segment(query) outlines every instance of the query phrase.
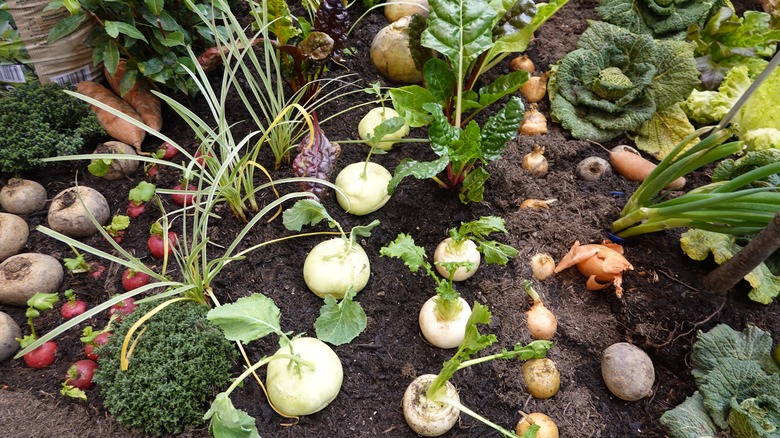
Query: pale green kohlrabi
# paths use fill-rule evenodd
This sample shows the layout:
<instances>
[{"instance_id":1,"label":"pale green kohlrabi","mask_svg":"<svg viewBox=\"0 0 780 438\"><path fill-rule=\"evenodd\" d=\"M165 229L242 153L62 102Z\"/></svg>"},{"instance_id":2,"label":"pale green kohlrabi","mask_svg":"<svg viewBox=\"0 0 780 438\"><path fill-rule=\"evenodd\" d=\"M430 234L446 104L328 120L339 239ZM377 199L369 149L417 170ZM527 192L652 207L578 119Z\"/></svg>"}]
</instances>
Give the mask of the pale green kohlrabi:
<instances>
[{"instance_id":1,"label":"pale green kohlrabi","mask_svg":"<svg viewBox=\"0 0 780 438\"><path fill-rule=\"evenodd\" d=\"M560 122L575 138L603 142L632 131L638 147L659 157L665 155L662 146L674 144L694 130L679 106L699 82L691 46L681 41L657 41L649 35L635 34L624 29L604 22L592 21L578 42L577 49L566 55L559 63L550 84L551 113L553 120Z\"/></svg>"}]
</instances>

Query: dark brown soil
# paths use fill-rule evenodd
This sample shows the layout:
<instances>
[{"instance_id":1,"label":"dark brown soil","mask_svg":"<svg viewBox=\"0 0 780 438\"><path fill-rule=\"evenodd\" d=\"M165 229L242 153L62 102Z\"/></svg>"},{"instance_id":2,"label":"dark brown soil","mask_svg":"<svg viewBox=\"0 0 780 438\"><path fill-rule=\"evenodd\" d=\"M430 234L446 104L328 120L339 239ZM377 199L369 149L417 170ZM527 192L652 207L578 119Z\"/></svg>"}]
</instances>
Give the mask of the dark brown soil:
<instances>
[{"instance_id":1,"label":"dark brown soil","mask_svg":"<svg viewBox=\"0 0 780 438\"><path fill-rule=\"evenodd\" d=\"M490 351L531 341L522 313L530 307L521 287L523 279L531 279L530 256L545 251L559 261L574 242L601 242L636 184L612 174L597 182L584 182L573 175L577 162L591 155L607 157L603 148L574 139L552 122L548 134L535 137L519 136L509 144L505 157L487 166L491 175L483 203L466 205L428 180L405 179L385 208L364 218L345 215L330 194L324 205L345 228L380 219L381 223L371 236L360 241L372 261L372 278L358 297L368 316L368 329L350 344L334 348L343 362L345 377L341 393L329 407L290 426L270 409L258 387L250 382L233 394L234 404L255 418L262 437L412 437L399 405L406 386L419 374L436 373L455 350L444 351L427 345L417 329L418 308L434 293L429 278L409 273L401 261L378 257L379 249L401 232L408 233L431 253L450 228L487 214L505 217L509 233L497 238L521 251L506 267L486 266L457 288L467 301L487 304L494 315L489 329L500 340ZM523 412L545 412L557 422L562 437L664 437L657 418L696 390L687 359L697 331L725 322L740 331L748 322L780 335L779 302L766 306L748 300L744 282L727 296L713 296L701 288L701 278L716 266L711 262L694 262L680 251L678 230L632 238L625 246L626 256L635 268L624 276L625 296L619 300L611 289L594 293L585 289L585 278L572 268L535 285L559 320L559 331L549 355L557 363L562 381L561 391L549 400L536 400L525 391L518 362L496 361L464 370L453 378L465 405L512 429ZM78 329L59 337L59 360L46 370L32 370L16 359L0 363L0 434L6 437L140 437L115 422L102 406L99 389L90 390L87 403L59 395L60 383L70 363L84 357ZM257 291L271 296L282 311L283 329L311 334L322 300L308 291L301 275L304 256L321 238L312 237L270 245L229 266L213 286L221 302L228 302ZM647 351L655 365L656 381L651 398L626 403L611 395L603 382L599 364L601 350L618 341L628 341ZM573 0L541 29L527 52L540 72L572 50L588 19L596 19L595 0ZM129 190L145 177L141 172L131 180L109 182L92 177L82 164L30 175L44 184L50 197L78 181L102 191L114 212L123 212ZM332 73L356 72L364 85L381 79L368 61L368 48L375 32L387 22L375 11L357 26L349 41L358 53ZM72 288L93 306L121 290L119 266L110 265L101 279L68 274L61 290ZM154 266L157 262L145 254L149 226L158 212L149 210L132 224L122 245ZM428 159L433 155L426 144L409 142L373 159L392 171L402 158ZM521 158L537 144L544 146L551 170L545 177L533 177L520 169ZM322 126L331 141L357 139L357 112ZM47 252L60 259L73 256L68 247L33 231L25 251ZM215 243L229 243L242 225L226 211L210 232ZM446 437L482 437L499 435L466 415ZM279 221L257 226L247 239L246 246L289 234ZM166 112L166 133L194 150L192 136L182 122ZM336 170L364 158L365 147L345 144ZM558 199L549 210L520 210L519 203L527 198ZM247 350L254 360L275 350L275 339L252 343ZM36 324L44 333L62 322L58 312L48 312ZM174 185L179 175L163 170L155 182L166 188ZM354 106L363 95L322 110L321 116ZM0 305L25 329L24 309ZM45 223L45 211L27 217L31 227ZM209 436L205 425L181 435L187 437ZM707 172L698 172L691 177L691 186L707 182ZM735 1L739 8L759 9L757 0ZM288 165L274 174L275 179L292 175ZM87 243L106 249L110 248L97 237ZM107 320L103 315L90 323L100 328ZM201 103L193 103L195 112L206 113ZM424 137L424 131L414 130L411 136ZM156 143L150 139L145 146L150 151ZM272 168L269 154L262 162ZM545 101L539 110L549 112ZM609 148L626 139L604 145Z\"/></svg>"}]
</instances>

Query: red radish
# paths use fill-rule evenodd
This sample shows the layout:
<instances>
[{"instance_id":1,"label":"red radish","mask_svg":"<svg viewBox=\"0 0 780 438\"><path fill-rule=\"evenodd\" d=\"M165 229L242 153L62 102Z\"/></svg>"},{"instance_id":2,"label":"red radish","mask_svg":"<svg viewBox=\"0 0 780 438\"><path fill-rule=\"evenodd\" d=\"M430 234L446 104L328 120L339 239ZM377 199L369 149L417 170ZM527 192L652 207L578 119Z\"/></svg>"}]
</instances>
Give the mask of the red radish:
<instances>
[{"instance_id":1,"label":"red radish","mask_svg":"<svg viewBox=\"0 0 780 438\"><path fill-rule=\"evenodd\" d=\"M61 314L64 318L69 319L79 315L85 312L87 307L86 301L79 300L75 300L72 302L66 302L61 308Z\"/></svg>"},{"instance_id":2,"label":"red radish","mask_svg":"<svg viewBox=\"0 0 780 438\"><path fill-rule=\"evenodd\" d=\"M175 193L171 195L171 200L175 203L180 206L186 206L190 205L194 202L195 198L195 194L181 193ZM191 184L187 186L186 191L181 184L177 184L172 190L191 192L197 192L197 187Z\"/></svg>"},{"instance_id":3,"label":"red radish","mask_svg":"<svg viewBox=\"0 0 780 438\"><path fill-rule=\"evenodd\" d=\"M150 282L151 278L148 274L142 272L136 271L130 268L127 268L124 273L122 277L122 285L126 291L130 291L143 286Z\"/></svg>"},{"instance_id":4,"label":"red radish","mask_svg":"<svg viewBox=\"0 0 780 438\"><path fill-rule=\"evenodd\" d=\"M53 341L48 341L37 348L24 355L23 358L28 367L39 369L44 368L55 362L57 351L57 344Z\"/></svg>"},{"instance_id":5,"label":"red radish","mask_svg":"<svg viewBox=\"0 0 780 438\"><path fill-rule=\"evenodd\" d=\"M176 156L180 152L177 148L168 142L163 142L158 150L157 157L166 160L170 160Z\"/></svg>"},{"instance_id":6,"label":"red radish","mask_svg":"<svg viewBox=\"0 0 780 438\"><path fill-rule=\"evenodd\" d=\"M96 261L93 261L88 263L90 267L89 276L96 280L101 278L106 269L106 267Z\"/></svg>"},{"instance_id":7,"label":"red radish","mask_svg":"<svg viewBox=\"0 0 780 438\"><path fill-rule=\"evenodd\" d=\"M76 362L68 369L65 379L65 384L80 389L85 390L89 389L94 385L93 378L94 373L98 366L96 362L90 359L84 359Z\"/></svg>"},{"instance_id":8,"label":"red radish","mask_svg":"<svg viewBox=\"0 0 780 438\"><path fill-rule=\"evenodd\" d=\"M97 335L91 342L86 344L85 349L86 358L96 361L99 359L99 355L95 354L95 349L107 343L112 333L108 332L104 332Z\"/></svg>"},{"instance_id":9,"label":"red radish","mask_svg":"<svg viewBox=\"0 0 780 438\"><path fill-rule=\"evenodd\" d=\"M136 218L142 214L145 210L145 203L141 202L142 203L137 203L134 201L129 201L128 205L126 209L126 214L131 218Z\"/></svg>"},{"instance_id":10,"label":"red radish","mask_svg":"<svg viewBox=\"0 0 780 438\"><path fill-rule=\"evenodd\" d=\"M124 231L120 231L117 235L112 237L115 242L119 244L121 244L123 240L124 236Z\"/></svg>"},{"instance_id":11,"label":"red radish","mask_svg":"<svg viewBox=\"0 0 780 438\"><path fill-rule=\"evenodd\" d=\"M198 150L194 155L195 160L198 164L202 166L204 163L205 159L201 150ZM207 153L207 157L213 157L213 156L210 152L208 155Z\"/></svg>"},{"instance_id":12,"label":"red radish","mask_svg":"<svg viewBox=\"0 0 780 438\"><path fill-rule=\"evenodd\" d=\"M161 259L164 257L165 253L164 240L162 236L158 234L154 234L149 237L147 244L149 250L151 255L156 258ZM173 248L177 243L177 237L175 233L169 230L168 235L168 254L171 254L173 252Z\"/></svg>"},{"instance_id":13,"label":"red radish","mask_svg":"<svg viewBox=\"0 0 780 438\"><path fill-rule=\"evenodd\" d=\"M137 306L133 298L127 298L109 308L109 315L116 318L117 322L121 322L122 318L130 314L135 310Z\"/></svg>"},{"instance_id":14,"label":"red radish","mask_svg":"<svg viewBox=\"0 0 780 438\"><path fill-rule=\"evenodd\" d=\"M152 178L156 177L159 170L159 169L158 165L154 164L145 168L145 171L146 175Z\"/></svg>"}]
</instances>

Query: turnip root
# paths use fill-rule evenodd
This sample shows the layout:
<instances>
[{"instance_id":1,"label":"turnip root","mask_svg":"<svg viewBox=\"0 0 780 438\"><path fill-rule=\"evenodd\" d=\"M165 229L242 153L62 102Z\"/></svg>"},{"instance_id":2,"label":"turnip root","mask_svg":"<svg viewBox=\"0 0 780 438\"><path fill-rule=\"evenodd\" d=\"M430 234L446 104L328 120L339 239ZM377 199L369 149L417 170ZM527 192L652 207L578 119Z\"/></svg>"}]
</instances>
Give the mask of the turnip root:
<instances>
[{"instance_id":1,"label":"turnip root","mask_svg":"<svg viewBox=\"0 0 780 438\"><path fill-rule=\"evenodd\" d=\"M9 213L24 215L30 214L41 210L45 207L47 196L45 188L40 184L34 181L15 178L11 178L5 186L0 189L0 206Z\"/></svg>"},{"instance_id":2,"label":"turnip root","mask_svg":"<svg viewBox=\"0 0 780 438\"><path fill-rule=\"evenodd\" d=\"M651 395L655 379L653 363L646 353L634 345L625 342L621 342L612 345L604 350L601 361L602 376L610 392L622 399L628 401L636 401Z\"/></svg>"},{"instance_id":3,"label":"turnip root","mask_svg":"<svg viewBox=\"0 0 780 438\"><path fill-rule=\"evenodd\" d=\"M586 284L587 290L599 290L607 288L612 283L615 287L617 297L621 298L623 293L622 284L622 276L624 271L633 270L633 266L623 255L623 249L621 245L616 244L605 241L601 244L594 244L580 245L579 241L575 241L574 245L558 264L555 269L555 273L576 265L578 270L589 279Z\"/></svg>"},{"instance_id":4,"label":"turnip root","mask_svg":"<svg viewBox=\"0 0 780 438\"><path fill-rule=\"evenodd\" d=\"M297 355L304 361L309 362L311 366L301 365L297 366L291 363L290 359L276 359L268 363L267 369L266 386L270 402L282 413L289 416L299 416L312 414L323 409L335 399L339 392L343 381L343 370L340 360L334 351L326 344L318 339L309 337L301 337L291 341L292 353ZM289 346L283 346L275 354L291 354Z\"/></svg>"},{"instance_id":5,"label":"turnip root","mask_svg":"<svg viewBox=\"0 0 780 438\"><path fill-rule=\"evenodd\" d=\"M538 399L545 399L553 397L558 391L560 387L560 374L556 367L554 362L548 358L532 359L526 362L522 368L522 373L528 393Z\"/></svg>"},{"instance_id":6,"label":"turnip root","mask_svg":"<svg viewBox=\"0 0 780 438\"><path fill-rule=\"evenodd\" d=\"M459 419L460 411L454 407L447 404L437 403L432 401L426 397L426 392L437 376L430 374L425 374L418 377L407 387L402 400L402 406L405 419L410 428L420 436L431 437L439 436L450 430ZM460 399L457 390L453 384L448 381L446 385L446 396L460 403Z\"/></svg>"},{"instance_id":7,"label":"turnip root","mask_svg":"<svg viewBox=\"0 0 780 438\"><path fill-rule=\"evenodd\" d=\"M374 137L374 132L377 126L387 120L396 117L400 116L393 108L377 107L369 111L361 120L358 125L359 137L371 146L370 137ZM404 124L401 128L394 132L383 136L380 141L376 142L376 147L382 150L387 151L391 150L394 144L393 140L398 140L409 134L410 128L408 124Z\"/></svg>"},{"instance_id":8,"label":"turnip root","mask_svg":"<svg viewBox=\"0 0 780 438\"><path fill-rule=\"evenodd\" d=\"M612 167L622 176L632 181L642 182L655 169L656 165L643 157L637 150L629 146L623 145L618 145L611 150L609 156ZM678 178L665 187L671 190L681 190L687 182L683 176Z\"/></svg>"},{"instance_id":9,"label":"turnip root","mask_svg":"<svg viewBox=\"0 0 780 438\"><path fill-rule=\"evenodd\" d=\"M63 281L64 271L60 262L52 256L36 253L24 253L11 256L0 264L0 304L5 304L19 306L25 306L30 298L38 292L45 293L55 293Z\"/></svg>"},{"instance_id":10,"label":"turnip root","mask_svg":"<svg viewBox=\"0 0 780 438\"><path fill-rule=\"evenodd\" d=\"M84 186L67 188L57 194L50 205L47 218L49 227L56 231L71 237L88 237L98 232L98 228L91 220L90 213L100 226L105 225L110 217L110 209L104 196L97 190Z\"/></svg>"},{"instance_id":11,"label":"turnip root","mask_svg":"<svg viewBox=\"0 0 780 438\"><path fill-rule=\"evenodd\" d=\"M0 363L13 356L20 347L19 341L16 340L22 337L21 329L11 316L3 312L0 312Z\"/></svg>"},{"instance_id":12,"label":"turnip root","mask_svg":"<svg viewBox=\"0 0 780 438\"><path fill-rule=\"evenodd\" d=\"M29 233L29 229L26 221L20 217L9 213L0 213L0 262L17 253L26 245Z\"/></svg>"},{"instance_id":13,"label":"turnip root","mask_svg":"<svg viewBox=\"0 0 780 438\"><path fill-rule=\"evenodd\" d=\"M110 159L110 164L106 163L105 174L92 173L96 175L108 180L115 180L130 176L138 169L140 162L132 157L137 157L135 149L129 145L118 141L110 141L99 144L95 149L94 154L109 154L126 155L131 158L125 159ZM91 163L96 163L99 159L93 159Z\"/></svg>"},{"instance_id":14,"label":"turnip root","mask_svg":"<svg viewBox=\"0 0 780 438\"><path fill-rule=\"evenodd\" d=\"M389 201L390 196L387 192L387 187L392 175L385 167L373 162L349 164L339 173L335 180L335 185L342 190L336 192L336 197L339 204L346 212L361 216L371 213L379 209Z\"/></svg>"},{"instance_id":15,"label":"turnip root","mask_svg":"<svg viewBox=\"0 0 780 438\"><path fill-rule=\"evenodd\" d=\"M445 349L458 347L464 340L466 324L471 314L471 306L462 298L458 296L458 301L457 306L460 306L460 311L451 315L441 315L436 303L440 299L437 295L427 300L423 305L420 311L418 320L422 334L429 343L437 347Z\"/></svg>"},{"instance_id":16,"label":"turnip root","mask_svg":"<svg viewBox=\"0 0 780 438\"><path fill-rule=\"evenodd\" d=\"M364 250L357 243L351 244L340 236L332 239L322 242L314 247L306 257L303 269L304 281L311 291L321 298L330 295L339 300L343 298L350 288L359 293L366 285L370 276L370 262Z\"/></svg>"},{"instance_id":17,"label":"turnip root","mask_svg":"<svg viewBox=\"0 0 780 438\"><path fill-rule=\"evenodd\" d=\"M405 83L419 83L422 79L422 72L416 67L409 48L409 36L408 31L409 17L403 17L381 29L376 35L372 43L370 51L371 61L381 75L392 82Z\"/></svg>"},{"instance_id":18,"label":"turnip root","mask_svg":"<svg viewBox=\"0 0 780 438\"><path fill-rule=\"evenodd\" d=\"M389 22L394 22L404 17L414 14L418 14L424 17L428 17L430 8L428 0L386 0L384 8L384 14Z\"/></svg>"},{"instance_id":19,"label":"turnip root","mask_svg":"<svg viewBox=\"0 0 780 438\"><path fill-rule=\"evenodd\" d=\"M557 319L551 311L545 307L538 294L532 286L530 281L524 281L524 289L529 296L533 301L531 308L526 313L528 327L533 339L540 340L552 340L556 333L557 329Z\"/></svg>"},{"instance_id":20,"label":"turnip root","mask_svg":"<svg viewBox=\"0 0 780 438\"><path fill-rule=\"evenodd\" d=\"M475 264L471 270L466 267L459 267L452 275L452 281L462 281L467 279L474 275L479 267L481 259L481 253L477 250L477 246L475 242L471 240L467 240L457 243L451 238L445 238L437 247L434 253L435 266L440 275L446 278L450 278L450 274L444 266L438 264L440 262L470 262Z\"/></svg>"},{"instance_id":21,"label":"turnip root","mask_svg":"<svg viewBox=\"0 0 780 438\"><path fill-rule=\"evenodd\" d=\"M529 430L532 425L540 426L535 435L536 438L559 438L559 430L557 426L550 417L542 413L535 412L527 415L523 414L523 418L518 423L516 427L516 434L522 436Z\"/></svg>"}]
</instances>

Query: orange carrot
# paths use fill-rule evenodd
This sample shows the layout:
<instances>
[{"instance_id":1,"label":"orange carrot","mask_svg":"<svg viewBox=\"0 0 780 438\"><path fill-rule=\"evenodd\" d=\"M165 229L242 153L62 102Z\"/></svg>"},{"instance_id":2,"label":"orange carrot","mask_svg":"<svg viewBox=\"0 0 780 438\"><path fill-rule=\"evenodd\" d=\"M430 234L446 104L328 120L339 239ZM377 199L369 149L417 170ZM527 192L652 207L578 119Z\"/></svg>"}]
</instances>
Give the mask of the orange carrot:
<instances>
[{"instance_id":1,"label":"orange carrot","mask_svg":"<svg viewBox=\"0 0 780 438\"><path fill-rule=\"evenodd\" d=\"M642 181L655 169L656 165L648 160L642 157L637 150L629 146L624 145L620 145L613 148L610 152L610 162L612 166L619 174L632 181ZM685 185L686 181L683 176L668 184L666 188L672 190L681 190Z\"/></svg>"},{"instance_id":2,"label":"orange carrot","mask_svg":"<svg viewBox=\"0 0 780 438\"><path fill-rule=\"evenodd\" d=\"M117 140L133 146L141 154L141 145L145 136L145 131L139 128L127 121L93 105L90 106L96 114L100 123L109 135ZM99 101L139 121L143 121L136 111L126 102L118 97L105 87L93 81L84 81L77 84L77 91L82 94Z\"/></svg>"}]
</instances>

